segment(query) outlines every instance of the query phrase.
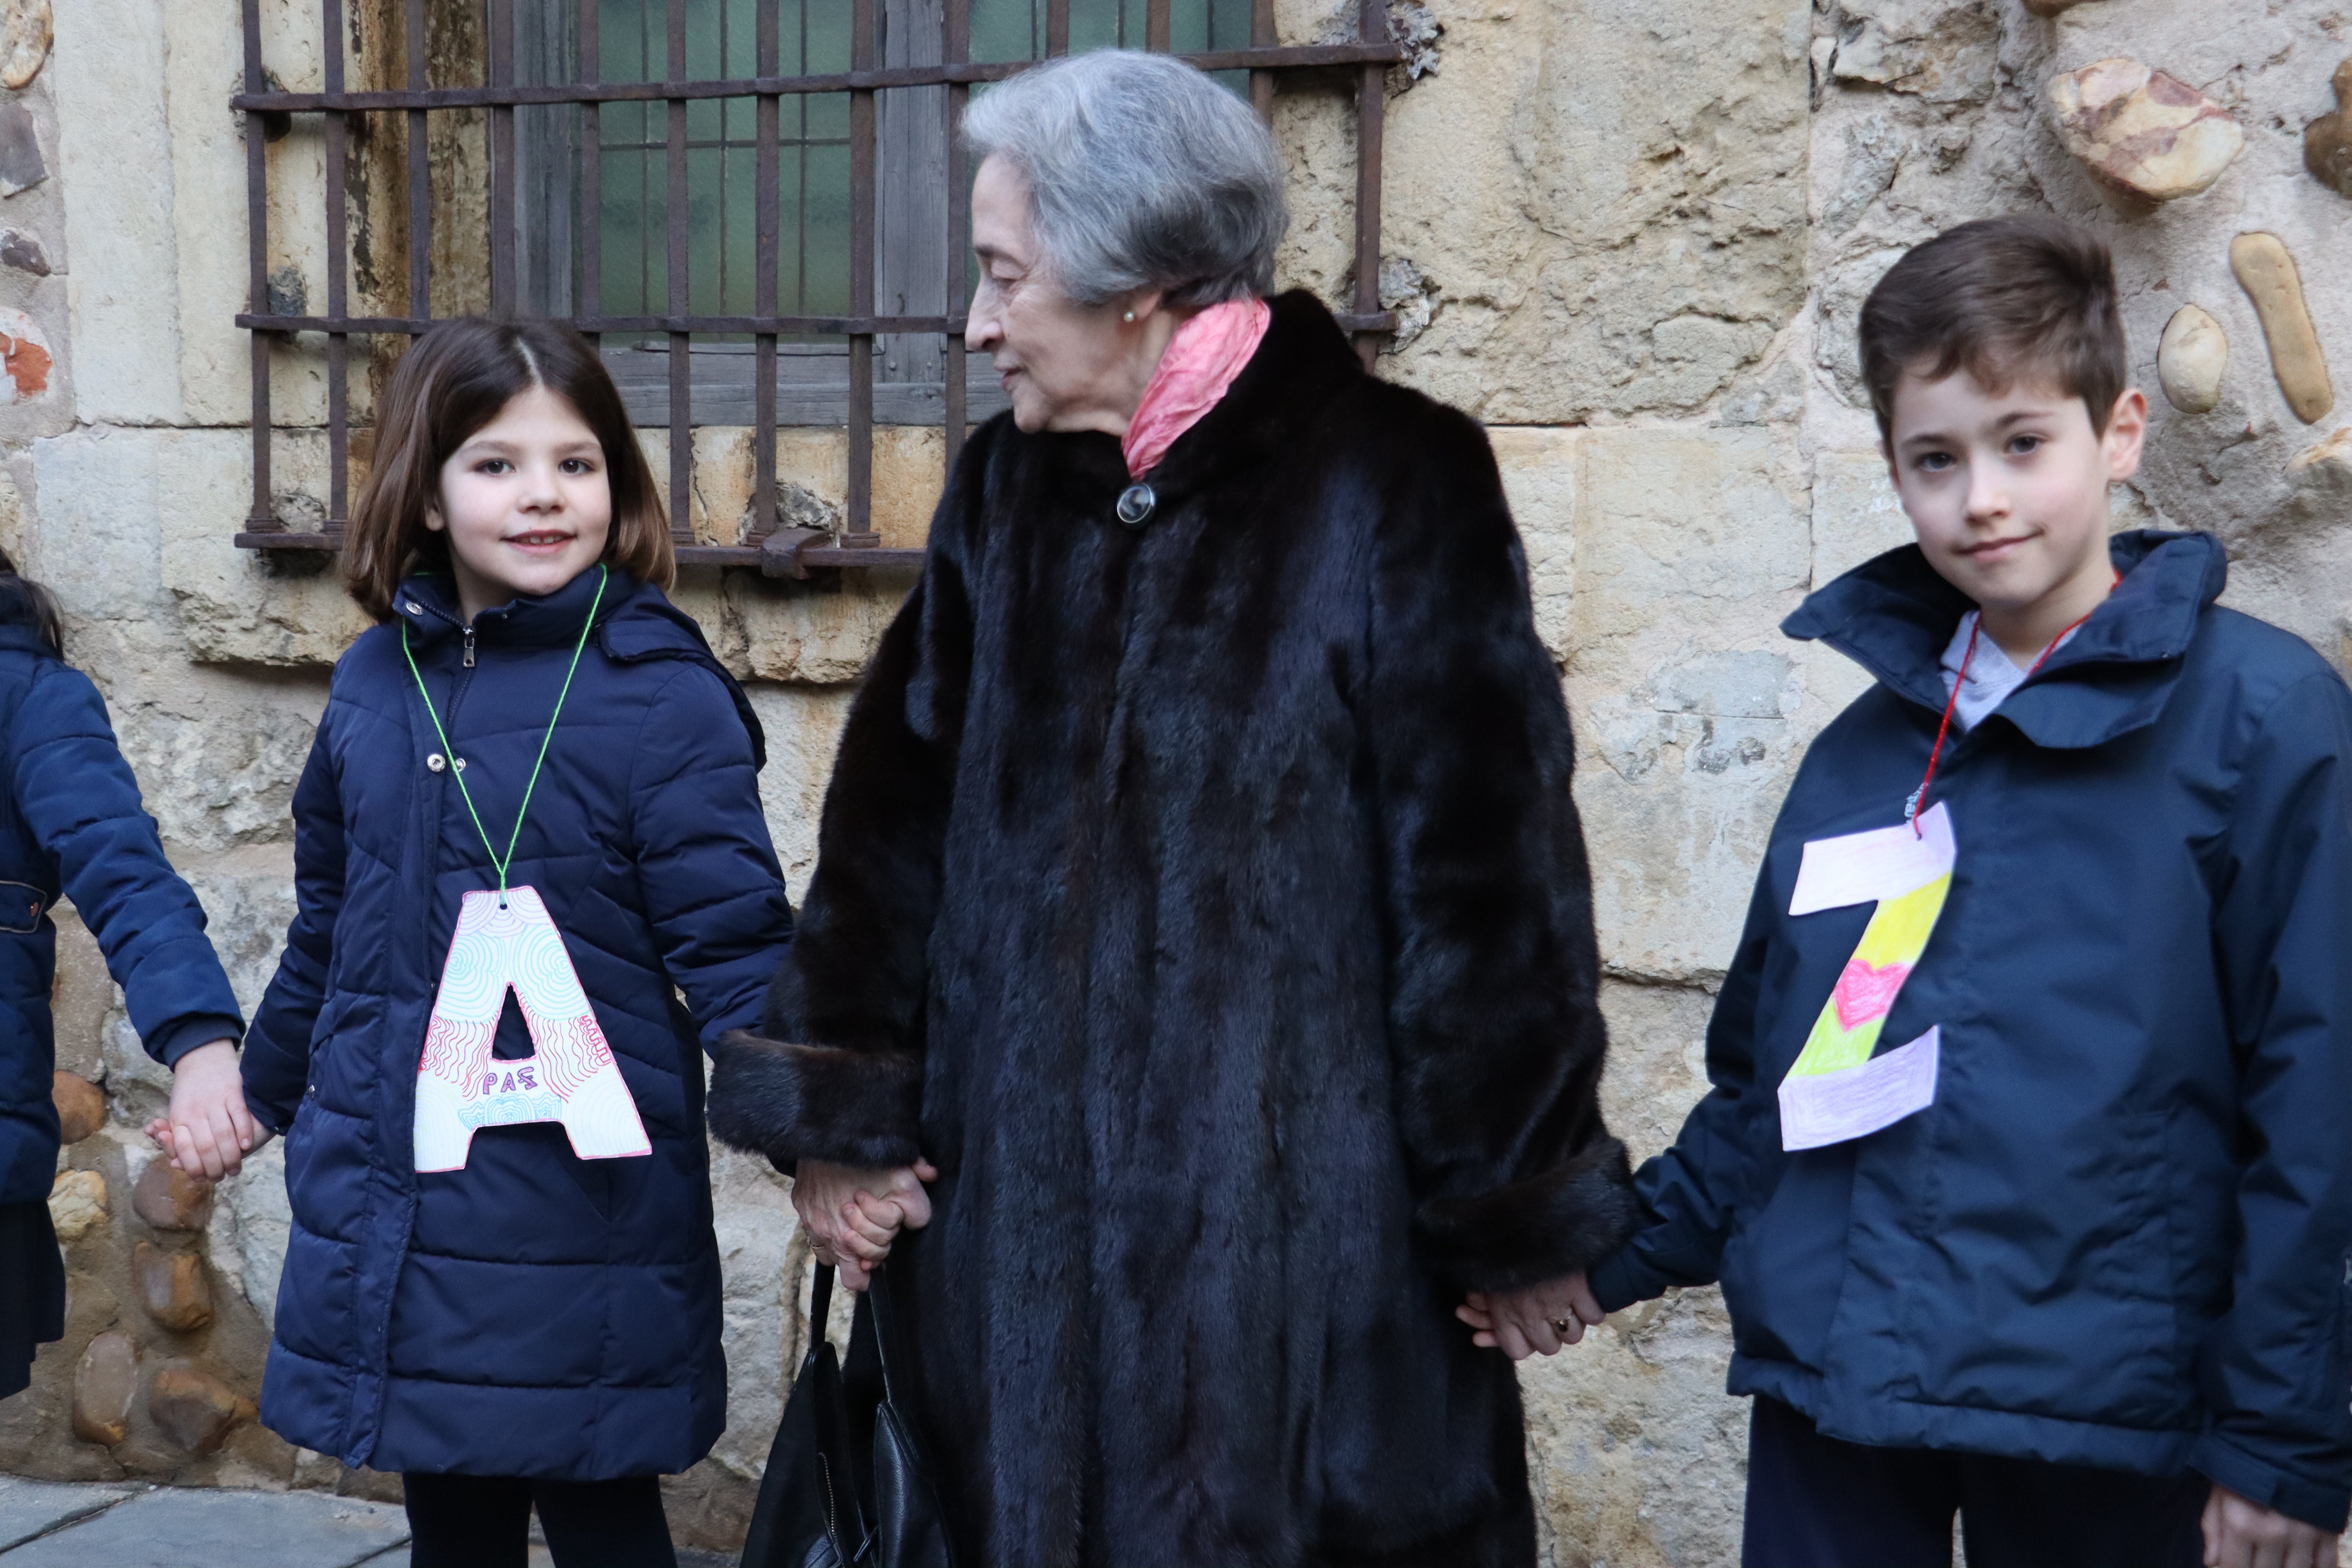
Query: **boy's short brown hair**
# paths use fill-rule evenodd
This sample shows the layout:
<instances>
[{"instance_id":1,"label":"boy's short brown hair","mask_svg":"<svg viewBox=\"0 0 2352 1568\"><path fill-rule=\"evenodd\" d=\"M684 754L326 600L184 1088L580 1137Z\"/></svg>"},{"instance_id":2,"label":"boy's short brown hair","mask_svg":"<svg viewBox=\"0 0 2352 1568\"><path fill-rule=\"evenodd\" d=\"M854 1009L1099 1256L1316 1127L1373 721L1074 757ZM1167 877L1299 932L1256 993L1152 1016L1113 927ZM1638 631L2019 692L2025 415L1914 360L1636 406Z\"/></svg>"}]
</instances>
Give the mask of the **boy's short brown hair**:
<instances>
[{"instance_id":1,"label":"boy's short brown hair","mask_svg":"<svg viewBox=\"0 0 2352 1568\"><path fill-rule=\"evenodd\" d=\"M2106 245L2089 231L2054 216L2027 214L1969 222L1910 250L1879 281L1863 306L1860 323L1861 365L1884 440L1891 441L1895 386L1906 372L1935 381L1964 369L1989 388L2003 391L2021 378L2047 383L2086 404L2094 431L2101 433L2128 382L2128 359L2111 254Z\"/></svg>"},{"instance_id":2,"label":"boy's short brown hair","mask_svg":"<svg viewBox=\"0 0 2352 1568\"><path fill-rule=\"evenodd\" d=\"M438 322L412 345L395 369L382 406L369 480L352 514L344 558L347 585L354 599L379 619L388 616L399 580L415 572L448 570L446 534L426 528L426 512L439 503L440 471L449 457L519 394L539 385L566 400L597 437L604 452L613 511L604 560L664 589L675 579L675 555L663 504L616 389L593 347L568 324L544 320L502 321L470 315Z\"/></svg>"}]
</instances>

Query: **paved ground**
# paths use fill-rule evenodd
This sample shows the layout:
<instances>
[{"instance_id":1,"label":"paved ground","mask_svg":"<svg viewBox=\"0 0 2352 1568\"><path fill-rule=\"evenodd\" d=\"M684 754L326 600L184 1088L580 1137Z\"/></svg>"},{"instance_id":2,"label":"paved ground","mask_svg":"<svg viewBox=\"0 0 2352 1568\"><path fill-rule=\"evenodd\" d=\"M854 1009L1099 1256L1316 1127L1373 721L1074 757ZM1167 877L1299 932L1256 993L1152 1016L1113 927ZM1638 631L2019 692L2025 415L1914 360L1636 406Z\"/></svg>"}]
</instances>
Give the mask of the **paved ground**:
<instances>
[{"instance_id":1,"label":"paved ground","mask_svg":"<svg viewBox=\"0 0 2352 1568\"><path fill-rule=\"evenodd\" d=\"M0 1568L409 1568L408 1532L404 1510L393 1506L318 1493L153 1488L137 1484L60 1484L0 1477ZM728 1558L681 1551L680 1568L724 1568ZM545 1548L533 1542L530 1568L553 1568Z\"/></svg>"}]
</instances>

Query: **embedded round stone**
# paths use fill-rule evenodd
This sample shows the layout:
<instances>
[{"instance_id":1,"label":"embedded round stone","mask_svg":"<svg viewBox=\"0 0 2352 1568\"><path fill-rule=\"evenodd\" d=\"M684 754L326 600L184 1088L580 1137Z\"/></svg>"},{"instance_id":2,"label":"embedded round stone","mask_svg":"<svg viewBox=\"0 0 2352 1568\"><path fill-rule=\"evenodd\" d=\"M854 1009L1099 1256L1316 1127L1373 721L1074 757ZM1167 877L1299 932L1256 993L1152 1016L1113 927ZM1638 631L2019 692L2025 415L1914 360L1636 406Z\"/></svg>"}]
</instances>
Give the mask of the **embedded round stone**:
<instances>
[{"instance_id":1,"label":"embedded round stone","mask_svg":"<svg viewBox=\"0 0 2352 1568\"><path fill-rule=\"evenodd\" d=\"M1150 485L1139 483L1130 486L1118 496L1116 509L1120 522L1132 529L1139 529L1149 521L1156 508L1156 496Z\"/></svg>"},{"instance_id":2,"label":"embedded round stone","mask_svg":"<svg viewBox=\"0 0 2352 1568\"><path fill-rule=\"evenodd\" d=\"M70 1244L105 1225L109 1217L107 1186L102 1173L95 1171L68 1170L56 1174L47 1204L53 1228L60 1244Z\"/></svg>"},{"instance_id":3,"label":"embedded round stone","mask_svg":"<svg viewBox=\"0 0 2352 1568\"><path fill-rule=\"evenodd\" d=\"M132 1273L147 1313L158 1325L176 1332L187 1332L210 1323L215 1316L210 1288L199 1258L194 1252L170 1252L142 1241L133 1248Z\"/></svg>"},{"instance_id":4,"label":"embedded round stone","mask_svg":"<svg viewBox=\"0 0 2352 1568\"><path fill-rule=\"evenodd\" d=\"M138 1216L158 1231L194 1232L205 1228L215 1192L212 1184L186 1176L171 1160L160 1157L150 1160L132 1186L132 1207Z\"/></svg>"},{"instance_id":5,"label":"embedded round stone","mask_svg":"<svg viewBox=\"0 0 2352 1568\"><path fill-rule=\"evenodd\" d=\"M2227 110L2189 85L2134 59L2116 57L2054 77L2046 92L2057 127L2069 151L2104 184L2146 202L2165 202L2196 195L2210 187L2245 146L2244 130Z\"/></svg>"},{"instance_id":6,"label":"embedded round stone","mask_svg":"<svg viewBox=\"0 0 2352 1568\"><path fill-rule=\"evenodd\" d=\"M2183 413L2204 414L2218 405L2229 358L2229 345L2224 328L2211 314L2193 303L2185 305L2174 313L2162 334L2158 356L2158 380L2168 401Z\"/></svg>"},{"instance_id":7,"label":"embedded round stone","mask_svg":"<svg viewBox=\"0 0 2352 1568\"><path fill-rule=\"evenodd\" d=\"M150 1384L147 1401L148 1414L163 1435L175 1446L197 1457L218 1450L235 1426L256 1416L256 1407L222 1381L184 1360L173 1359L162 1363Z\"/></svg>"},{"instance_id":8,"label":"embedded round stone","mask_svg":"<svg viewBox=\"0 0 2352 1568\"><path fill-rule=\"evenodd\" d=\"M109 1331L93 1338L77 1364L72 1391L71 1425L76 1436L85 1442L110 1446L123 1442L129 1434L131 1411L139 1383L139 1353L134 1342L124 1333Z\"/></svg>"},{"instance_id":9,"label":"embedded round stone","mask_svg":"<svg viewBox=\"0 0 2352 1568\"><path fill-rule=\"evenodd\" d=\"M104 1092L96 1085L76 1074L60 1069L53 1072L52 1101L59 1118L62 1142L67 1145L78 1143L98 1131L106 1123L107 1107Z\"/></svg>"},{"instance_id":10,"label":"embedded round stone","mask_svg":"<svg viewBox=\"0 0 2352 1568\"><path fill-rule=\"evenodd\" d=\"M38 74L49 52L54 38L51 0L0 0L0 84L13 90L27 87Z\"/></svg>"}]
</instances>

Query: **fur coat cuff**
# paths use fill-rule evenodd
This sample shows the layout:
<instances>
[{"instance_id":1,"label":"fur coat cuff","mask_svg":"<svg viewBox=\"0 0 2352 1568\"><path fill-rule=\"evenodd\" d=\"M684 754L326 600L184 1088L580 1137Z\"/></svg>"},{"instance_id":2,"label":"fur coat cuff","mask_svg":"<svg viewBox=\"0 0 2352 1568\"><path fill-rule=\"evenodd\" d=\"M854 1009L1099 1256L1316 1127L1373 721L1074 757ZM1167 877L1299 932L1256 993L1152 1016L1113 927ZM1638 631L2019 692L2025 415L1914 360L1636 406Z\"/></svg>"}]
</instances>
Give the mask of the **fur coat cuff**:
<instances>
[{"instance_id":1,"label":"fur coat cuff","mask_svg":"<svg viewBox=\"0 0 2352 1568\"><path fill-rule=\"evenodd\" d=\"M919 1156L919 1126L923 1073L920 1057L904 1051L870 1051L781 1042L736 1029L721 1037L709 1098L710 1130L723 1143L765 1155L783 1170L803 1158L877 1169L909 1166Z\"/></svg>"},{"instance_id":2,"label":"fur coat cuff","mask_svg":"<svg viewBox=\"0 0 2352 1568\"><path fill-rule=\"evenodd\" d=\"M1561 1165L1534 1176L1475 1195L1429 1199L1417 1206L1414 1225L1425 1258L1437 1271L1464 1289L1489 1292L1509 1292L1588 1268L1613 1251L1633 1230L1637 1214L1629 1160L1622 1142L1604 1135Z\"/></svg>"}]
</instances>

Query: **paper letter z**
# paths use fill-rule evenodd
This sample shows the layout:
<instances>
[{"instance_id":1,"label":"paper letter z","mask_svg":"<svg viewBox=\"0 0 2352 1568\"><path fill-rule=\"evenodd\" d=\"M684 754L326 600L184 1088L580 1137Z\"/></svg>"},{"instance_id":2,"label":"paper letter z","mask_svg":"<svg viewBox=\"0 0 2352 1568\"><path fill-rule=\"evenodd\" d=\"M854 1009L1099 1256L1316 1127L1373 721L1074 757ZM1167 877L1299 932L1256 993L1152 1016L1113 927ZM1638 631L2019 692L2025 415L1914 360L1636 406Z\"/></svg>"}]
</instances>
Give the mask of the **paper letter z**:
<instances>
[{"instance_id":1,"label":"paper letter z","mask_svg":"<svg viewBox=\"0 0 2352 1568\"><path fill-rule=\"evenodd\" d=\"M1938 1027L1883 1056L1874 1056L1885 1019L1926 947L1948 895L1957 854L1949 807L1939 803L1919 817L1916 831L1910 823L1807 843L1790 910L1792 917L1867 902L1877 905L1857 948L1850 957L1779 1092L1784 1150L1792 1152L1833 1143L1877 1131L1934 1101L1941 1040Z\"/></svg>"}]
</instances>

